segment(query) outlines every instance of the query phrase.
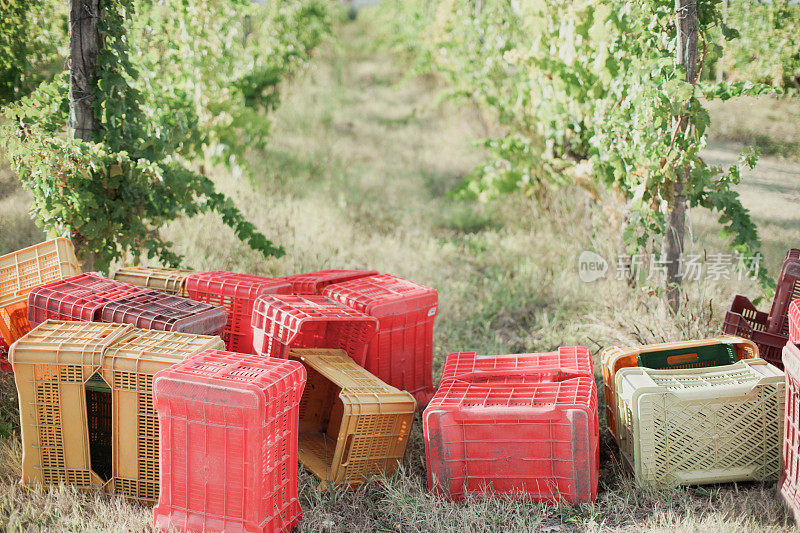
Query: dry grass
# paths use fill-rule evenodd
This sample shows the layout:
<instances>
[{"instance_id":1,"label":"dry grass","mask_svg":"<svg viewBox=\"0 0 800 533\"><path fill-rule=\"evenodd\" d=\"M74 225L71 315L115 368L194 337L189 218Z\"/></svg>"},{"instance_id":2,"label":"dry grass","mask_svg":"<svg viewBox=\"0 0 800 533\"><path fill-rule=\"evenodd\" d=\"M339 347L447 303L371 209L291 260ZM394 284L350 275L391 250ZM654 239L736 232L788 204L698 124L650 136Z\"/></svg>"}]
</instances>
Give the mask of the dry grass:
<instances>
[{"instance_id":1,"label":"dry grass","mask_svg":"<svg viewBox=\"0 0 800 533\"><path fill-rule=\"evenodd\" d=\"M560 345L585 344L597 353L605 345L673 340L719 332L721 311L734 292L758 293L751 281L704 283L687 287L687 304L681 316L673 317L660 300L645 289L632 289L612 279L584 285L577 276L577 255L588 248L611 258L617 237L606 223L604 206L589 201L581 190L568 188L554 193L546 207L516 197L485 205L450 199L446 193L480 162L483 154L471 142L483 132L473 112L437 102L435 82L427 78L406 80L404 66L387 53L369 48L368 26L362 21L339 28L340 41L323 49L308 74L285 87L286 101L275 117L274 141L269 152L250 154L261 170L251 181L218 171L213 176L265 233L287 247L287 257L266 262L240 244L214 217L176 222L164 230L186 256L188 266L277 274L328 267L369 267L391 272L438 288L441 312L435 332L435 376L447 352L469 349L490 353L548 350ZM578 507L544 505L487 498L455 504L433 498L425 489L424 448L418 422L401 473L390 479L374 480L356 492L318 491L316 481L300 468L302 531L678 531L789 531L790 520L775 498L775 484L734 484L655 491L638 488L619 467L617 451L604 425L601 429L601 486L597 503ZM150 510L97 494L79 494L67 488L27 489L18 488L20 445L15 435L0 444L0 523L10 523L9 529L135 530L149 528ZM751 175L741 189L765 233L770 268L775 271L784 249L798 241L796 192L766 174ZM712 218L707 213L692 213L693 244L697 250L722 250ZM5 250L37 240L30 225L21 221L12 236L0 234L0 248ZM795 185L800 181L800 168L791 162L767 160L762 165L780 165ZM14 214L0 217L0 221L22 218L24 193L14 191ZM731 157L732 151L719 148L719 158Z\"/></svg>"}]
</instances>

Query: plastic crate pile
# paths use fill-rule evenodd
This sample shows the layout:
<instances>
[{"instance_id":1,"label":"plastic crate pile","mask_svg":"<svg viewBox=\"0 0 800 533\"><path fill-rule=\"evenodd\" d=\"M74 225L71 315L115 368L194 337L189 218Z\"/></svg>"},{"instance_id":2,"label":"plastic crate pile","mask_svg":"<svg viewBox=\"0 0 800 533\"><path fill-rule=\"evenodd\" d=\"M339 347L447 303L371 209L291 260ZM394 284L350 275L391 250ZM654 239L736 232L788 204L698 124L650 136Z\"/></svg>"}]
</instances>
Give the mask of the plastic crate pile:
<instances>
[{"instance_id":1,"label":"plastic crate pile","mask_svg":"<svg viewBox=\"0 0 800 533\"><path fill-rule=\"evenodd\" d=\"M800 298L800 249L790 249L786 255L779 276L775 295L769 313L757 310L748 298L742 295L735 296L726 314L724 321L724 332L749 339L758 345L760 356L779 368L783 369L782 350L788 341L790 322L788 317L790 305L793 299Z\"/></svg>"}]
</instances>

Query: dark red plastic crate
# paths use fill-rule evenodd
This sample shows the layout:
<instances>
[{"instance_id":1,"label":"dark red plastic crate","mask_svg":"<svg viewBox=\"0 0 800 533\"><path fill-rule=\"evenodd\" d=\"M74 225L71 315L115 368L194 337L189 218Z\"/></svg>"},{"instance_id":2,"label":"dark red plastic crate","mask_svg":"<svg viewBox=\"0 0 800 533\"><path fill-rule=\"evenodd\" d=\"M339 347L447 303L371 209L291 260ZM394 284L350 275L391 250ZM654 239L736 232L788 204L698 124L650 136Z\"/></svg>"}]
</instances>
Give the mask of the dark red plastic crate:
<instances>
[{"instance_id":1,"label":"dark red plastic crate","mask_svg":"<svg viewBox=\"0 0 800 533\"><path fill-rule=\"evenodd\" d=\"M256 301L252 317L253 335L253 344L255 351L261 355L273 357L286 358L291 348L319 348L342 349L357 363L363 367L368 344L375 334L379 322L374 318L347 307L324 296L262 295Z\"/></svg>"},{"instance_id":2,"label":"dark red plastic crate","mask_svg":"<svg viewBox=\"0 0 800 533\"><path fill-rule=\"evenodd\" d=\"M778 280L775 294L769 314L767 331L789 337L789 330L788 310L792 300L800 298L800 249L790 249L786 254Z\"/></svg>"},{"instance_id":3,"label":"dark red plastic crate","mask_svg":"<svg viewBox=\"0 0 800 533\"><path fill-rule=\"evenodd\" d=\"M301 510L297 495L297 476L300 399L306 382L306 371L300 362L213 350L207 350L156 374L153 381L153 398L160 425L159 444L160 488L158 502L154 509L154 525L157 530L250 532L288 532L301 518Z\"/></svg>"},{"instance_id":4,"label":"dark red plastic crate","mask_svg":"<svg viewBox=\"0 0 800 533\"><path fill-rule=\"evenodd\" d=\"M28 295L28 317L31 327L35 327L47 319L73 321L100 321L102 309L106 303L128 296L145 293L150 289L108 279L96 273L85 273L34 288Z\"/></svg>"},{"instance_id":5,"label":"dark red plastic crate","mask_svg":"<svg viewBox=\"0 0 800 533\"><path fill-rule=\"evenodd\" d=\"M292 286L288 282L273 278L222 271L190 274L186 279L185 288L189 298L225 308L228 312L228 321L222 335L228 349L235 352L253 354L253 329L251 325L251 319L256 297L265 294L291 294Z\"/></svg>"},{"instance_id":6,"label":"dark red plastic crate","mask_svg":"<svg viewBox=\"0 0 800 533\"><path fill-rule=\"evenodd\" d=\"M482 379L496 381L500 380L503 374L507 375L506 382L512 382L526 376L532 375L539 381L547 379L555 379L566 373L591 377L594 376L592 355L588 348L581 346L560 347L554 352L500 355L479 355L475 352L459 352L451 354L447 357L440 379L441 384L460 375L462 380L467 376L471 376L471 382L478 382Z\"/></svg>"},{"instance_id":7,"label":"dark red plastic crate","mask_svg":"<svg viewBox=\"0 0 800 533\"><path fill-rule=\"evenodd\" d=\"M10 363L8 359L9 345L6 343L4 338L0 335L0 372L12 372L12 368Z\"/></svg>"},{"instance_id":8,"label":"dark red plastic crate","mask_svg":"<svg viewBox=\"0 0 800 533\"><path fill-rule=\"evenodd\" d=\"M222 308L153 290L148 289L144 292L135 294L106 303L102 309L100 318L104 322L126 323L140 328L164 331L171 331L204 335L218 335L227 324L227 312Z\"/></svg>"},{"instance_id":9,"label":"dark red plastic crate","mask_svg":"<svg viewBox=\"0 0 800 533\"><path fill-rule=\"evenodd\" d=\"M329 285L322 294L379 320L378 332L370 343L367 354L365 368L388 384L411 393L417 400L419 409L424 409L434 392L432 381L433 326L438 309L438 295L435 289L390 275L382 274Z\"/></svg>"},{"instance_id":10,"label":"dark red plastic crate","mask_svg":"<svg viewBox=\"0 0 800 533\"><path fill-rule=\"evenodd\" d=\"M378 271L368 270L340 270L326 270L304 273L281 277L280 279L291 283L292 287L292 293L298 295L321 295L325 287L329 285L378 274Z\"/></svg>"},{"instance_id":11,"label":"dark red plastic crate","mask_svg":"<svg viewBox=\"0 0 800 533\"><path fill-rule=\"evenodd\" d=\"M789 340L794 343L800 343L800 298L792 301L789 308Z\"/></svg>"},{"instance_id":12,"label":"dark red plastic crate","mask_svg":"<svg viewBox=\"0 0 800 533\"><path fill-rule=\"evenodd\" d=\"M782 468L778 486L780 495L793 514L796 521L800 522L800 348L795 344L790 342L784 347L782 357L786 379L785 395L785 413L784 422Z\"/></svg>"},{"instance_id":13,"label":"dark red plastic crate","mask_svg":"<svg viewBox=\"0 0 800 533\"><path fill-rule=\"evenodd\" d=\"M786 336L767 332L768 313L758 311L748 298L742 295L736 295L726 313L723 326L723 331L728 334L738 336L753 341L759 349L759 356L779 368L783 368L781 357L782 350L788 340Z\"/></svg>"},{"instance_id":14,"label":"dark red plastic crate","mask_svg":"<svg viewBox=\"0 0 800 533\"><path fill-rule=\"evenodd\" d=\"M589 502L596 498L599 473L599 434L596 384L593 377L565 372L556 375L545 369L546 381L536 382L541 375L531 369L518 373L516 379L510 379L511 369L499 369L496 379L483 372L478 380L470 373L452 377L441 385L425 410L423 418L429 489L452 500L460 500L468 495L479 496L486 494L543 501Z\"/></svg>"}]
</instances>

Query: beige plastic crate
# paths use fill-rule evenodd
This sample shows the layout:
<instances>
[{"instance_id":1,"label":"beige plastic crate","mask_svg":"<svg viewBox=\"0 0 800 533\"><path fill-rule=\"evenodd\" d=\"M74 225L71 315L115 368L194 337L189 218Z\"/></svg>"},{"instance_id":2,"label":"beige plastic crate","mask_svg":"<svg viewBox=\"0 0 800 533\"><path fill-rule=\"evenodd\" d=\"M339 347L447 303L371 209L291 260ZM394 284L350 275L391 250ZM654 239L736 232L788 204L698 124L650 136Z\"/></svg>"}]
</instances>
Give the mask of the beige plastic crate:
<instances>
[{"instance_id":1,"label":"beige plastic crate","mask_svg":"<svg viewBox=\"0 0 800 533\"><path fill-rule=\"evenodd\" d=\"M616 414L615 373L622 368L638 366L638 359L641 354L655 354L662 352L686 351L683 357L677 356L673 365L658 368L692 368L700 366L712 366L707 363L695 363L691 357L696 354L697 349L722 344L732 345L739 360L758 357L759 353L758 348L752 341L731 335L722 335L711 339L693 340L626 347L613 346L606 348L601 354L601 362L606 410L606 418L608 427L614 439L618 441Z\"/></svg>"},{"instance_id":2,"label":"beige plastic crate","mask_svg":"<svg viewBox=\"0 0 800 533\"><path fill-rule=\"evenodd\" d=\"M22 482L47 484L63 482L83 488L94 486L138 500L154 502L158 495L158 421L152 406L152 377L154 373L204 349L225 348L220 338L215 337L137 329L130 325L107 323L46 321L12 346L10 356L19 396L23 449Z\"/></svg>"},{"instance_id":3,"label":"beige plastic crate","mask_svg":"<svg viewBox=\"0 0 800 533\"><path fill-rule=\"evenodd\" d=\"M118 269L113 276L115 280L153 289L170 294L188 298L185 288L186 277L195 272L190 270L171 268L136 266L129 266Z\"/></svg>"},{"instance_id":4,"label":"beige plastic crate","mask_svg":"<svg viewBox=\"0 0 800 533\"><path fill-rule=\"evenodd\" d=\"M624 461L640 483L662 486L719 483L738 481L765 481L776 480L780 471L785 389L783 372L762 359L749 359L721 367L674 370L657 370L638 367L622 368L615 375L620 447Z\"/></svg>"},{"instance_id":5,"label":"beige plastic crate","mask_svg":"<svg viewBox=\"0 0 800 533\"><path fill-rule=\"evenodd\" d=\"M358 365L342 350L310 349L295 349L290 351L289 357L302 362L306 367L308 377L300 405L299 458L302 464L323 482L349 489L355 489L372 476L393 474L404 456L416 408L416 401L412 395L388 385Z\"/></svg>"}]
</instances>

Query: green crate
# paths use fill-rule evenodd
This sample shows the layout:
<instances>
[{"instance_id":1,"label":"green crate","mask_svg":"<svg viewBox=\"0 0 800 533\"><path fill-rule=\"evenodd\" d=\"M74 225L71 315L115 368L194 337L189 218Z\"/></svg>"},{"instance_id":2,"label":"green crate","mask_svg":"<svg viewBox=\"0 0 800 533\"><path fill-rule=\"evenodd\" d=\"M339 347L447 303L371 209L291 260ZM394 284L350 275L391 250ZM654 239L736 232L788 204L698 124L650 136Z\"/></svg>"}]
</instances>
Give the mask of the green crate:
<instances>
[{"instance_id":1,"label":"green crate","mask_svg":"<svg viewBox=\"0 0 800 533\"><path fill-rule=\"evenodd\" d=\"M637 355L638 366L647 368L668 370L673 369L701 368L734 364L738 360L735 348L730 344L723 343L710 345L666 350L657 350L649 352L642 352Z\"/></svg>"}]
</instances>

